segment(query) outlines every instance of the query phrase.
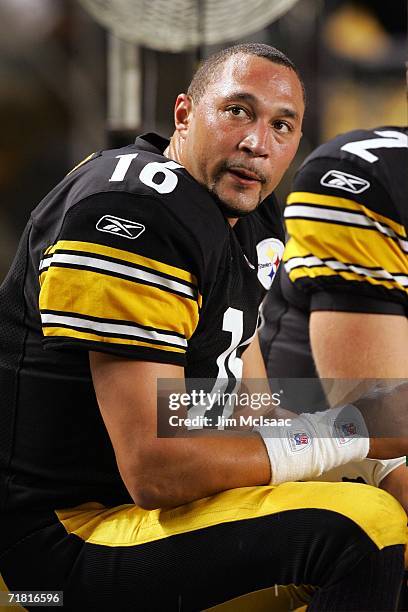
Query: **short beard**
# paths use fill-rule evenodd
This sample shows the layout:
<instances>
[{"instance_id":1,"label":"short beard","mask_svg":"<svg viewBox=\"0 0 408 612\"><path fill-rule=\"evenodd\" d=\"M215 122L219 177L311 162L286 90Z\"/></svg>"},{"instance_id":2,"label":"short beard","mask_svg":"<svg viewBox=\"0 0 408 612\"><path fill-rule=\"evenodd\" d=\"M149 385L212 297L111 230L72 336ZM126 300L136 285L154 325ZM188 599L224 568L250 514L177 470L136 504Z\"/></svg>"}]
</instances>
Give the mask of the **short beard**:
<instances>
[{"instance_id":1,"label":"short beard","mask_svg":"<svg viewBox=\"0 0 408 612\"><path fill-rule=\"evenodd\" d=\"M248 166L244 164L235 162L227 162L222 165L218 171L212 184L209 189L222 213L223 213L226 218L241 218L245 217L253 212L258 208L262 201L261 192L260 192L258 201L255 207L248 211L240 209L234 204L221 199L217 192L217 183L224 173L228 171L231 166L235 168L239 167L248 168ZM265 177L261 176L261 184L265 183L266 181Z\"/></svg>"},{"instance_id":2,"label":"short beard","mask_svg":"<svg viewBox=\"0 0 408 612\"><path fill-rule=\"evenodd\" d=\"M221 200L215 190L215 186L210 189L210 192L214 199L217 205L223 214L227 218L242 218L254 212L258 208L262 201L260 196L255 208L248 210L237 209L234 204Z\"/></svg>"}]
</instances>

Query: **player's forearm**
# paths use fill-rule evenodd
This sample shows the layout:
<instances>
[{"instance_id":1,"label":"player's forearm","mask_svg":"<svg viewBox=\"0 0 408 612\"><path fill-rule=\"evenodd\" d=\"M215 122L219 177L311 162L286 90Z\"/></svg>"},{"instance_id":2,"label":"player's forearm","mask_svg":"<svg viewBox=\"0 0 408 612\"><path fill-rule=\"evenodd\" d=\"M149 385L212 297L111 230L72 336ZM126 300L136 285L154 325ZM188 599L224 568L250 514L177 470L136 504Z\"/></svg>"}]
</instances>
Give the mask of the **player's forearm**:
<instances>
[{"instance_id":1,"label":"player's forearm","mask_svg":"<svg viewBox=\"0 0 408 612\"><path fill-rule=\"evenodd\" d=\"M149 509L182 504L232 488L261 485L308 479L330 469L353 460L361 460L366 457L369 447L364 422L357 408L350 406L311 415L306 413L290 420L287 426L273 429L263 425L255 429L259 435L249 433L244 437L225 437L225 432L213 432L210 437L188 437L173 439L155 439L144 445L142 453L132 462L126 457L128 467L133 465L136 469L122 470L122 474L135 503ZM336 430L334 420L346 423L351 436L349 444L339 444L333 434Z\"/></svg>"},{"instance_id":2,"label":"player's forearm","mask_svg":"<svg viewBox=\"0 0 408 612\"><path fill-rule=\"evenodd\" d=\"M129 491L136 504L148 509L178 506L228 489L268 484L271 478L270 465L265 447L260 437L253 433L246 436L234 437L202 437L177 439L155 440L145 449L135 469L126 468L121 470L122 476Z\"/></svg>"}]
</instances>

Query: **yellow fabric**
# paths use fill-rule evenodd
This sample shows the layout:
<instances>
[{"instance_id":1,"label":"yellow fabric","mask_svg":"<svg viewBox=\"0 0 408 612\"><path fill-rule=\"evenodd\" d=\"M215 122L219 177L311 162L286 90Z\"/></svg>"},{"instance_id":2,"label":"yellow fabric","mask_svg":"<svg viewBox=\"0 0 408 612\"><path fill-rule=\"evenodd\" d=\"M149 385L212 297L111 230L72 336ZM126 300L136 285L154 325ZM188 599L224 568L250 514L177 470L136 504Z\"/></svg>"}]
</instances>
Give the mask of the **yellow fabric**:
<instances>
[{"instance_id":1,"label":"yellow fabric","mask_svg":"<svg viewBox=\"0 0 408 612\"><path fill-rule=\"evenodd\" d=\"M362 204L346 198L342 198L334 196L330 196L308 192L292 192L287 199L287 205L298 204L308 204L319 205L335 209L341 208L365 214L368 217L383 224L387 225L395 231L400 237L407 237L406 231L404 226L385 216L377 213L368 208Z\"/></svg>"},{"instance_id":2,"label":"yellow fabric","mask_svg":"<svg viewBox=\"0 0 408 612\"><path fill-rule=\"evenodd\" d=\"M367 282L373 285L384 287L388 289L396 289L404 291L408 294L408 288L404 289L398 282L381 280L360 275L355 273L343 271L335 271L326 266L310 267L305 266L296 268L289 273L289 276L292 282L305 277L312 278L316 278L324 276L339 276L348 281Z\"/></svg>"},{"instance_id":3,"label":"yellow fabric","mask_svg":"<svg viewBox=\"0 0 408 612\"><path fill-rule=\"evenodd\" d=\"M354 264L366 267L380 267L394 273L406 273L408 269L407 258L396 241L377 231L345 225L341 225L334 222L323 222L316 219L312 220L298 219L287 219L286 224L291 237L285 249L284 256L284 262L293 257L302 257L312 254L320 259L332 258L341 262Z\"/></svg>"},{"instance_id":4,"label":"yellow fabric","mask_svg":"<svg viewBox=\"0 0 408 612\"><path fill-rule=\"evenodd\" d=\"M26 610L21 605L15 604L2 605L0 601L0 612L8 612L11 610ZM9 590L6 585L1 575L0 576L0 592L2 592L7 593Z\"/></svg>"},{"instance_id":5,"label":"yellow fabric","mask_svg":"<svg viewBox=\"0 0 408 612\"><path fill-rule=\"evenodd\" d=\"M278 585L273 587L247 594L211 608L206 611L208 612L286 612L299 605L308 603L313 593L313 586ZM74 528L78 526L81 533L86 533L80 529L85 525L83 519L92 520L88 513L93 511L96 522L89 526L88 532L92 534L92 530L98 523L100 512L104 513L104 519L108 522L115 519L116 513L128 508L128 506L120 506L109 511L99 504L91 503L71 510L57 511L58 515L69 532L77 533ZM11 609L25 610L21 606L5 607L0 604L0 612L6 612ZM0 590L7 593L8 589L0 574ZM296 608L295 612L306 612L307 605L300 608ZM405 555L405 565L408 570L408 546ZM406 541L408 541L408 526L407 528ZM137 508L133 507L136 515ZM241 489L239 491L246 491Z\"/></svg>"},{"instance_id":6,"label":"yellow fabric","mask_svg":"<svg viewBox=\"0 0 408 612\"><path fill-rule=\"evenodd\" d=\"M185 338L190 338L198 322L199 312L197 302L193 300L156 287L88 270L52 266L41 276L45 276L40 292L39 303L40 309L71 313L138 324L160 330L182 333Z\"/></svg>"},{"instance_id":7,"label":"yellow fabric","mask_svg":"<svg viewBox=\"0 0 408 612\"><path fill-rule=\"evenodd\" d=\"M87 156L82 160L67 173L67 177L68 176L72 173L79 168L89 160L95 155L95 151Z\"/></svg>"},{"instance_id":8,"label":"yellow fabric","mask_svg":"<svg viewBox=\"0 0 408 612\"><path fill-rule=\"evenodd\" d=\"M395 544L407 544L406 515L400 504L385 491L361 484L353 483L294 482L275 486L250 487L231 490L172 509L147 511L130 504L112 508L105 508L99 504L83 505L72 509L56 511L58 517L68 533L73 533L87 542L108 546L131 546L159 540L170 536L229 522L254 518L285 511L312 508L336 512L348 518L361 527L379 549Z\"/></svg>"},{"instance_id":9,"label":"yellow fabric","mask_svg":"<svg viewBox=\"0 0 408 612\"><path fill-rule=\"evenodd\" d=\"M205 612L284 612L293 611L298 606L309 603L313 594L314 587L289 585L277 585L274 587L264 589L238 597L210 608ZM298 610L307 610L305 607Z\"/></svg>"},{"instance_id":10,"label":"yellow fabric","mask_svg":"<svg viewBox=\"0 0 408 612\"><path fill-rule=\"evenodd\" d=\"M402 225L389 218L379 214L352 200L308 192L292 192L288 198L288 212L295 205L312 205L322 207L321 214L326 217L323 207L328 208L327 219L323 221L317 218L286 218L286 224L290 237L284 253L284 261L289 262L294 258L313 255L321 260L331 259L344 264L353 264L357 266L369 268L378 268L395 276L408 274L408 258L397 239L389 237L378 229L348 225L329 218L329 213L342 210L361 213L373 221L388 226L401 238L406 238L406 230ZM408 295L408 287L404 287L398 280L375 278L350 271L334 270L329 265L315 266L304 265L295 268L288 273L292 282L300 281L304 278L312 278L337 277L349 281L363 282L390 290L396 289Z\"/></svg>"},{"instance_id":11,"label":"yellow fabric","mask_svg":"<svg viewBox=\"0 0 408 612\"><path fill-rule=\"evenodd\" d=\"M152 270L164 273L174 277L191 283L197 286L197 281L194 275L189 272L177 267L127 251L110 247L95 243L84 242L78 241L60 240L56 244L51 246L46 250L46 254L51 254L58 250L66 250L74 252L72 253L80 252L105 256L119 260L119 262L130 263L143 266Z\"/></svg>"},{"instance_id":12,"label":"yellow fabric","mask_svg":"<svg viewBox=\"0 0 408 612\"><path fill-rule=\"evenodd\" d=\"M145 347L184 354L187 349L163 345L157 345L152 342L145 342L134 340L127 338L122 339L113 337L108 337L66 328L51 327L49 328L44 328L44 336L49 337L66 337L78 339L82 339L88 341L102 342L112 344L119 344L129 346L140 346Z\"/></svg>"}]
</instances>

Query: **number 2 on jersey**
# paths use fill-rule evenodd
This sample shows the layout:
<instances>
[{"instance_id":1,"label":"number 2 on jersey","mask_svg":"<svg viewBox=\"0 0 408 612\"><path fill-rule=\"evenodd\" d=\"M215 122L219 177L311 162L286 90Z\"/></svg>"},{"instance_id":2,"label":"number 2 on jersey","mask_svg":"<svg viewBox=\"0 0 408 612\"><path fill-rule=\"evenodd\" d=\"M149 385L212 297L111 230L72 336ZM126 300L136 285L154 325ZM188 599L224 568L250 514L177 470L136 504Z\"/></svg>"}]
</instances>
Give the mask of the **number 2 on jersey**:
<instances>
[{"instance_id":1,"label":"number 2 on jersey","mask_svg":"<svg viewBox=\"0 0 408 612\"><path fill-rule=\"evenodd\" d=\"M408 147L408 136L399 132L388 130L383 131L375 131L374 133L382 138L376 138L357 141L347 143L341 147L341 150L347 151L371 163L378 161L379 157L369 152L370 149L389 148L404 148Z\"/></svg>"}]
</instances>

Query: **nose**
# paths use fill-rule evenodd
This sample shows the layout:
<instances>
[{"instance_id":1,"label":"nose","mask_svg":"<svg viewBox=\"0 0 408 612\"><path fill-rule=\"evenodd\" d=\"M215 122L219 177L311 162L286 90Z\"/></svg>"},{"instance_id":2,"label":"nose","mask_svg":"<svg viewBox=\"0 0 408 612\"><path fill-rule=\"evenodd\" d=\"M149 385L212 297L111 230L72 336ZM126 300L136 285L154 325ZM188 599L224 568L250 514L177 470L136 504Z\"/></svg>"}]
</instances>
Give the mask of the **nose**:
<instances>
[{"instance_id":1,"label":"nose","mask_svg":"<svg viewBox=\"0 0 408 612\"><path fill-rule=\"evenodd\" d=\"M254 157L268 157L270 153L270 140L271 136L270 131L270 126L266 125L261 122L258 122L254 125L252 125L250 131L247 132L239 144L239 149L249 154Z\"/></svg>"}]
</instances>

